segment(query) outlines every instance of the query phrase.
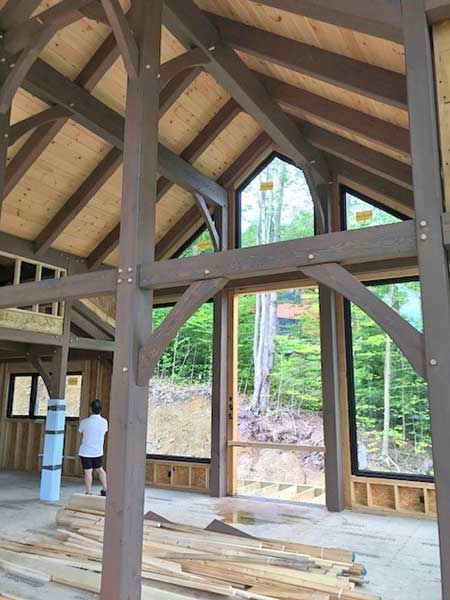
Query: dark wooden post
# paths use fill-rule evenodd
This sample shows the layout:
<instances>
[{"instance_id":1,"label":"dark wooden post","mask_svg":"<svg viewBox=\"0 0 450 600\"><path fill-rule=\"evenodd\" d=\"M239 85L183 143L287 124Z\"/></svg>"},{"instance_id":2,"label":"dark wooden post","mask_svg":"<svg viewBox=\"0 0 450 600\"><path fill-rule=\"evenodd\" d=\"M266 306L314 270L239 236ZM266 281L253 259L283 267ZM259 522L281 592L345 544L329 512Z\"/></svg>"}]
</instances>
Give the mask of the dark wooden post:
<instances>
[{"instance_id":1,"label":"dark wooden post","mask_svg":"<svg viewBox=\"0 0 450 600\"><path fill-rule=\"evenodd\" d=\"M139 51L139 71L137 79L129 79L127 95L120 242L120 264L117 283L116 344L113 369L108 452L108 494L107 498L101 595L102 600L139 600L141 596L141 576L146 456L146 444L148 401L148 382L141 386L137 385L138 351L152 331L152 293L139 289L136 270L139 263L154 262L154 246L159 100L159 79L162 0L135 0L136 11L133 26Z\"/></svg>"},{"instance_id":2,"label":"dark wooden post","mask_svg":"<svg viewBox=\"0 0 450 600\"><path fill-rule=\"evenodd\" d=\"M325 480L326 502L328 510L334 512L341 511L345 508L341 420L342 422L339 383L338 343L337 336L337 318L336 293L324 285L319 285L320 321L321 355L324 443L326 449L325 456ZM331 186L321 186L319 191L327 223L327 232L332 232L331 217Z\"/></svg>"},{"instance_id":3,"label":"dark wooden post","mask_svg":"<svg viewBox=\"0 0 450 600\"><path fill-rule=\"evenodd\" d=\"M221 291L214 299L213 351L212 400L211 431L211 457L210 494L215 497L225 496L227 492L227 440L228 412L227 408L228 398L228 291ZM220 250L226 250L228 246L228 220L227 207L216 209L215 218L215 223L220 239Z\"/></svg>"},{"instance_id":4,"label":"dark wooden post","mask_svg":"<svg viewBox=\"0 0 450 600\"><path fill-rule=\"evenodd\" d=\"M444 248L441 218L444 203L439 159L435 88L430 33L425 13L423 0L402 0L403 23L407 66L407 77L417 237L418 256L421 286L430 413L440 546L443 600L450 599L450 408L450 293L448 257Z\"/></svg>"}]
</instances>

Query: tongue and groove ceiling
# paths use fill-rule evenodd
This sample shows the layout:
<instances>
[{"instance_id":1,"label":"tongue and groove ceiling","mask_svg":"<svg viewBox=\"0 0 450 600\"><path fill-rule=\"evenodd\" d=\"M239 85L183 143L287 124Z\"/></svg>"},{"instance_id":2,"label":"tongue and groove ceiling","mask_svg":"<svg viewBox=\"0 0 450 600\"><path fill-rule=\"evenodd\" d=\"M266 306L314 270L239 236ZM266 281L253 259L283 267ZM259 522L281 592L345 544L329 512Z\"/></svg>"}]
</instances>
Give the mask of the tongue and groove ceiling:
<instances>
[{"instance_id":1,"label":"tongue and groove ceiling","mask_svg":"<svg viewBox=\"0 0 450 600\"><path fill-rule=\"evenodd\" d=\"M209 14L225 40L234 46L245 63L262 78L263 82L285 111L294 116L307 139L325 152L333 172L345 183L411 215L412 198L406 96L404 49L400 44L290 13L250 0L196 0L196 4ZM42 251L50 247L89 259L90 264L117 264L116 244L120 210L122 169L117 156L112 161L113 146L74 119L44 125L21 138L8 149L7 195L3 203L0 230L36 242L36 249ZM159 134L160 142L212 179L226 185L253 166L252 155L257 161L270 146L260 124L238 107L227 92L201 67L193 67L176 76L162 92ZM121 58L117 58L98 81L87 80L88 67L111 37L110 27L91 19L84 18L59 31L42 51L40 58L69 80L82 84L97 99L122 116L125 108L126 74ZM156 223L159 258L170 256L202 224L191 195L180 186L160 180ZM20 88L13 101L11 121L13 125L48 108L50 104ZM162 41L162 63L186 52L185 47L164 27ZM89 201L75 204L81 186L101 173L100 183ZM57 0L45 0L36 8L35 15L57 4ZM61 221L62 211L70 200L76 208ZM47 234L58 221L57 236ZM129 0L122 0L123 9L129 10ZM108 154L112 164L103 170ZM317 56L317 50L328 52ZM7 4L0 0L0 9Z\"/></svg>"}]
</instances>

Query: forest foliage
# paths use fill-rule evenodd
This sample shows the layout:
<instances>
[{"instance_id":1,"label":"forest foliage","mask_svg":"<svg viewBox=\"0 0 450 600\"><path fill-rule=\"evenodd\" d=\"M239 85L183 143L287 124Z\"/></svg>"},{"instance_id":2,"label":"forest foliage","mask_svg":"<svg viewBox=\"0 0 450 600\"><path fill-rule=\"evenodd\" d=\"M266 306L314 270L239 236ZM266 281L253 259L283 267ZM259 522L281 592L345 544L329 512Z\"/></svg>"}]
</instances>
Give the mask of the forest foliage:
<instances>
[{"instance_id":1,"label":"forest foliage","mask_svg":"<svg viewBox=\"0 0 450 600\"><path fill-rule=\"evenodd\" d=\"M302 410L322 411L321 382L319 297L317 288L287 290L274 293L244 295L239 297L238 386L242 398L251 403L254 410L265 414L282 410L298 412ZM350 309L356 420L358 442L369 456L361 460L360 468L409 472L432 473L430 423L425 382L415 374L408 362L382 330L364 313L355 306ZM245 247L314 235L314 224L312 200L303 172L276 157L241 193L241 245ZM182 384L207 384L211 382L211 348L213 317L212 303L207 303L201 307L181 329L158 364L157 376ZM371 285L370 289L397 311L414 326L421 330L420 285L416 280ZM347 229L379 225L397 221L395 217L347 193L346 204ZM206 231L182 255L188 256L213 251ZM171 309L158 307L154 312L154 327L158 325ZM291 318L283 318L280 307L296 307Z\"/></svg>"}]
</instances>

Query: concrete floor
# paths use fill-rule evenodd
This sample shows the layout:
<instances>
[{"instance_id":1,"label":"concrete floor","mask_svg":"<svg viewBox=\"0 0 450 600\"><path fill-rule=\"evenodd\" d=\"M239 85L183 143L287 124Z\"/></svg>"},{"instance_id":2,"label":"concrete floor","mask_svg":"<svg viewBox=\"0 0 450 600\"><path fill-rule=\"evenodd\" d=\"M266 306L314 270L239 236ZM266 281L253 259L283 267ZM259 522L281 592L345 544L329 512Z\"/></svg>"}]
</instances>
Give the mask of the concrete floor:
<instances>
[{"instance_id":1,"label":"concrete floor","mask_svg":"<svg viewBox=\"0 0 450 600\"><path fill-rule=\"evenodd\" d=\"M348 511L338 514L328 513L324 508L313 505L298 505L241 498L214 499L201 495L148 488L146 494L146 510L151 510L169 519L182 523L205 526L214 518L219 518L255 535L292 540L312 544L339 547L355 551L358 559L367 566L370 583L365 589L380 595L383 600L440 600L438 539L436 523L430 520L365 514ZM54 529L55 510L73 493L82 491L79 480L65 479L63 486L61 504L45 505L38 501L38 477L29 474L0 471L0 536L21 539ZM97 596L74 590L63 589L54 584L37 585L5 574L0 569L0 591L16 595L25 600L88 600ZM213 595L190 593L187 598L217 598Z\"/></svg>"}]
</instances>

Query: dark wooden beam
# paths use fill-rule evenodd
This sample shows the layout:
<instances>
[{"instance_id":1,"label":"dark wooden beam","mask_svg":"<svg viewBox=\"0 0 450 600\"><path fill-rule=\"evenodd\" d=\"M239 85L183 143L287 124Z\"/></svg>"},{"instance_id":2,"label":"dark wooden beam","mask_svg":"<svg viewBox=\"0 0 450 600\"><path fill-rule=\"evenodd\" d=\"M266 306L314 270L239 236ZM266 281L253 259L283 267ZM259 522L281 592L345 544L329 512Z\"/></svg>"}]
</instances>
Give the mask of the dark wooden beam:
<instances>
[{"instance_id":1,"label":"dark wooden beam","mask_svg":"<svg viewBox=\"0 0 450 600\"><path fill-rule=\"evenodd\" d=\"M142 287L148 289L167 288L173 286L188 285L199 279L225 277L230 280L288 272L304 266L332 262L347 264L414 256L417 252L414 231L415 224L413 220L399 223L356 230L326 234L313 237L248 248L239 249L187 258L159 261L152 266L141 265L140 274L140 283Z\"/></svg>"},{"instance_id":2,"label":"dark wooden beam","mask_svg":"<svg viewBox=\"0 0 450 600\"><path fill-rule=\"evenodd\" d=\"M122 154L120 150L112 149L109 153L82 184L51 220L35 240L35 251L37 255L47 250L58 237L69 225L72 221L109 179L122 163Z\"/></svg>"},{"instance_id":3,"label":"dark wooden beam","mask_svg":"<svg viewBox=\"0 0 450 600\"><path fill-rule=\"evenodd\" d=\"M29 117L10 126L8 138L8 144L11 146L15 144L21 137L33 130L47 124L52 123L60 119L67 118L69 117L71 113L63 107L54 106Z\"/></svg>"},{"instance_id":4,"label":"dark wooden beam","mask_svg":"<svg viewBox=\"0 0 450 600\"><path fill-rule=\"evenodd\" d=\"M76 300L72 302L73 311L75 311L96 326L97 329L107 335L109 339L115 339L115 327L108 321L102 318L84 302L80 300Z\"/></svg>"},{"instance_id":5,"label":"dark wooden beam","mask_svg":"<svg viewBox=\"0 0 450 600\"><path fill-rule=\"evenodd\" d=\"M186 33L194 43L207 53L210 59L207 69L219 83L227 89L242 108L257 120L267 132L294 161L308 173L312 173L316 182L328 182L330 176L327 164L320 152L304 140L297 128L293 127L290 119L267 93L264 87L229 45L224 42L221 33L212 22L195 4L192 0L167 0L166 9L173 17L179 30ZM324 226L324 218L320 204L314 203L320 228Z\"/></svg>"},{"instance_id":6,"label":"dark wooden beam","mask_svg":"<svg viewBox=\"0 0 450 600\"><path fill-rule=\"evenodd\" d=\"M427 19L430 25L431 25L450 19L450 2L447 0L425 0L425 4Z\"/></svg>"},{"instance_id":7,"label":"dark wooden beam","mask_svg":"<svg viewBox=\"0 0 450 600\"><path fill-rule=\"evenodd\" d=\"M181 158L186 161L193 162L197 159L237 115L240 111L239 105L231 98L218 112L181 154ZM100 265L118 245L120 233L120 225L117 225L94 249L88 257L88 263L93 267ZM172 188L173 182L164 177L159 177L157 185L157 203ZM156 253L159 256L158 246ZM160 98L160 107L161 105L161 96Z\"/></svg>"},{"instance_id":8,"label":"dark wooden beam","mask_svg":"<svg viewBox=\"0 0 450 600\"><path fill-rule=\"evenodd\" d=\"M194 313L199 308L207 301L223 289L227 282L226 278L217 278L192 283L169 314L154 332L150 335L141 348L139 352L139 369L138 380L142 386L150 379L159 360L178 330Z\"/></svg>"},{"instance_id":9,"label":"dark wooden beam","mask_svg":"<svg viewBox=\"0 0 450 600\"><path fill-rule=\"evenodd\" d=\"M229 365L229 302L233 301L228 293L222 289L214 298L213 332L212 367L211 416L211 453L210 494L215 497L225 497L227 492L228 468L227 454L229 401L228 385ZM221 249L225 251L228 247L228 209L217 209L214 216L221 242ZM234 192L230 189L229 196L229 206L234 199Z\"/></svg>"},{"instance_id":10,"label":"dark wooden beam","mask_svg":"<svg viewBox=\"0 0 450 600\"><path fill-rule=\"evenodd\" d=\"M53 301L67 300L112 294L116 290L117 272L114 268L99 271L68 276L57 279L45 280L2 287L2 291L0 299L0 308L13 308L23 305L25 297L28 304L40 304Z\"/></svg>"},{"instance_id":11,"label":"dark wooden beam","mask_svg":"<svg viewBox=\"0 0 450 600\"><path fill-rule=\"evenodd\" d=\"M172 78L160 93L160 103L159 105L160 117L164 115L195 79L200 73L202 69L193 67L195 68L185 70Z\"/></svg>"},{"instance_id":12,"label":"dark wooden beam","mask_svg":"<svg viewBox=\"0 0 450 600\"><path fill-rule=\"evenodd\" d=\"M362 2L358 0L345 0L338 2L330 2L330 0L252 0L255 4L264 5L295 14L361 33L402 44L403 38L398 2L387 0L372 2ZM444 0L434 0L442 3Z\"/></svg>"},{"instance_id":13,"label":"dark wooden beam","mask_svg":"<svg viewBox=\"0 0 450 600\"><path fill-rule=\"evenodd\" d=\"M423 335L411 325L393 309L384 302L344 268L336 263L330 263L325 265L319 265L308 267L301 267L301 271L307 276L339 293L361 309L377 323L392 339L410 363L413 368L421 377L426 378L426 371Z\"/></svg>"},{"instance_id":14,"label":"dark wooden beam","mask_svg":"<svg viewBox=\"0 0 450 600\"><path fill-rule=\"evenodd\" d=\"M23 50L35 46L44 31L53 31L52 35L57 31L81 19L82 16L79 10L93 1L91 0L63 0L49 8L40 12L37 16L23 21L8 29L4 36L4 47L6 51L14 55Z\"/></svg>"},{"instance_id":15,"label":"dark wooden beam","mask_svg":"<svg viewBox=\"0 0 450 600\"><path fill-rule=\"evenodd\" d=\"M76 310L72 310L71 320L73 324L77 327L86 335L91 337L95 339L113 341L109 335L104 332L104 330L97 326L94 322L89 319L83 314Z\"/></svg>"},{"instance_id":16,"label":"dark wooden beam","mask_svg":"<svg viewBox=\"0 0 450 600\"><path fill-rule=\"evenodd\" d=\"M108 451L108 492L106 503L103 561L101 584L101 600L140 600L142 592L141 570L142 566L144 497L145 487L148 404L148 380L139 383L137 362L139 349L152 331L152 317L153 295L140 291L137 279L138 265L143 262L153 263L155 246L155 225L156 185L158 162L159 81L157 77L160 65L162 10L163 0L135 0L136 12L132 24L139 53L139 74L136 80L128 78L125 126L123 181L121 213L121 237L119 263L125 280L116 288L116 344L112 377L109 425L110 429Z\"/></svg>"},{"instance_id":17,"label":"dark wooden beam","mask_svg":"<svg viewBox=\"0 0 450 600\"><path fill-rule=\"evenodd\" d=\"M262 59L308 76L398 108L406 109L407 105L406 94L406 81L403 75L310 45L279 36L273 33L208 13L208 17L219 31L222 40L237 49Z\"/></svg>"},{"instance_id":18,"label":"dark wooden beam","mask_svg":"<svg viewBox=\"0 0 450 600\"><path fill-rule=\"evenodd\" d=\"M128 75L132 79L137 79L139 68L139 61L138 50L134 36L127 19L118 0L101 0L102 5L112 29Z\"/></svg>"},{"instance_id":19,"label":"dark wooden beam","mask_svg":"<svg viewBox=\"0 0 450 600\"><path fill-rule=\"evenodd\" d=\"M6 195L7 165L7 156L9 132L10 118L10 110L5 113L0 113L0 215L4 199Z\"/></svg>"},{"instance_id":20,"label":"dark wooden beam","mask_svg":"<svg viewBox=\"0 0 450 600\"><path fill-rule=\"evenodd\" d=\"M172 78L189 68L203 66L209 62L209 59L201 49L195 48L184 53L162 64L160 70L160 79L161 87L164 88Z\"/></svg>"},{"instance_id":21,"label":"dark wooden beam","mask_svg":"<svg viewBox=\"0 0 450 600\"><path fill-rule=\"evenodd\" d=\"M24 83L25 89L37 96L46 98L71 110L73 114L72 118L119 149L123 150L124 118L119 114L98 100L84 89L69 80L57 71L42 61L37 60L29 72ZM159 165L158 169L161 174L191 192L198 191L212 202L222 206L226 201L226 191L214 182L164 146L159 143Z\"/></svg>"},{"instance_id":22,"label":"dark wooden beam","mask_svg":"<svg viewBox=\"0 0 450 600\"><path fill-rule=\"evenodd\" d=\"M38 8L41 3L41 0L7 0L7 1L4 7L0 12L0 22L1 28L5 31L23 22Z\"/></svg>"},{"instance_id":23,"label":"dark wooden beam","mask_svg":"<svg viewBox=\"0 0 450 600\"><path fill-rule=\"evenodd\" d=\"M219 252L221 249L221 241L213 219L206 203L204 199L198 194L194 194L195 202L199 211L202 216L205 223L207 229L210 235L214 251Z\"/></svg>"},{"instance_id":24,"label":"dark wooden beam","mask_svg":"<svg viewBox=\"0 0 450 600\"><path fill-rule=\"evenodd\" d=\"M257 166L260 161L264 158L273 147L273 142L265 132L261 132L231 165L227 169L220 177L219 181L224 187L228 188L237 184L245 177L252 168Z\"/></svg>"},{"instance_id":25,"label":"dark wooden beam","mask_svg":"<svg viewBox=\"0 0 450 600\"><path fill-rule=\"evenodd\" d=\"M419 264L430 414L433 459L440 547L442 595L443 600L450 600L450 464L449 458L450 404L448 397L450 386L450 288L448 256L444 248L441 220L444 202L441 175L436 108L436 98L431 39L423 0L401 0L405 42L413 171L417 245Z\"/></svg>"},{"instance_id":26,"label":"dark wooden beam","mask_svg":"<svg viewBox=\"0 0 450 600\"><path fill-rule=\"evenodd\" d=\"M408 216L414 216L414 201L413 192L386 179L372 173L367 170L340 158L330 155L328 160L333 171L340 180L370 196L377 196L373 199L379 199L383 203L394 207L402 213Z\"/></svg>"},{"instance_id":27,"label":"dark wooden beam","mask_svg":"<svg viewBox=\"0 0 450 600\"><path fill-rule=\"evenodd\" d=\"M412 170L409 164L394 159L360 144L304 121L298 121L301 129L306 138L315 146L326 152L364 169L367 171L412 191Z\"/></svg>"},{"instance_id":28,"label":"dark wooden beam","mask_svg":"<svg viewBox=\"0 0 450 600\"><path fill-rule=\"evenodd\" d=\"M161 260L171 258L181 246L191 238L201 227L204 222L200 213L195 205L185 213L177 222L158 242L156 246L155 253L156 260Z\"/></svg>"},{"instance_id":29,"label":"dark wooden beam","mask_svg":"<svg viewBox=\"0 0 450 600\"><path fill-rule=\"evenodd\" d=\"M62 129L72 113L72 111L68 110L68 116L57 121L40 127L33 133L8 166L6 175L5 192L5 197L10 193L32 165ZM112 33L99 48L99 49L78 76L76 82L87 90L91 91L114 63L118 56L118 50ZM29 3L29 0L24 1Z\"/></svg>"},{"instance_id":30,"label":"dark wooden beam","mask_svg":"<svg viewBox=\"0 0 450 600\"><path fill-rule=\"evenodd\" d=\"M63 344L63 336L43 333L39 332L29 331L0 327L0 339L3 343L6 341L23 344L50 347L53 349ZM74 349L80 349L95 352L113 352L115 347L114 342L106 340L98 340L90 338L86 338L77 336L70 336L70 347ZM40 347L37 352L42 353Z\"/></svg>"},{"instance_id":31,"label":"dark wooden beam","mask_svg":"<svg viewBox=\"0 0 450 600\"><path fill-rule=\"evenodd\" d=\"M409 130L394 125L383 120L346 106L273 78L260 75L261 80L268 91L287 111L300 117L311 116L320 119L351 134L356 134L369 142L375 142L388 150L397 152L408 158L410 152Z\"/></svg>"},{"instance_id":32,"label":"dark wooden beam","mask_svg":"<svg viewBox=\"0 0 450 600\"><path fill-rule=\"evenodd\" d=\"M52 384L52 378L46 366L39 355L33 351L32 346L28 346L25 356L30 363L38 373L41 377L45 385L48 392L49 396L51 396Z\"/></svg>"}]
</instances>

